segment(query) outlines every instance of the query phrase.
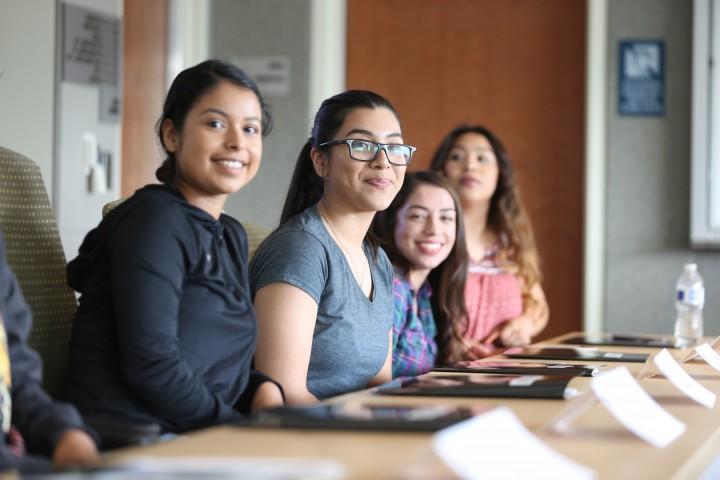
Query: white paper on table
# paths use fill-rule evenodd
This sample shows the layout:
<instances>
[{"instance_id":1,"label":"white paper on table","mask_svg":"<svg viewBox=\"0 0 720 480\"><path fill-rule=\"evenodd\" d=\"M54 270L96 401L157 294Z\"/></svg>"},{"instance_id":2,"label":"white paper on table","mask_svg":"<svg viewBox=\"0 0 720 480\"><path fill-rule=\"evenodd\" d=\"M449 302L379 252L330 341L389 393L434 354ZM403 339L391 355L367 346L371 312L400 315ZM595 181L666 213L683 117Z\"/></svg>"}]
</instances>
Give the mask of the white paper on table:
<instances>
[{"instance_id":1,"label":"white paper on table","mask_svg":"<svg viewBox=\"0 0 720 480\"><path fill-rule=\"evenodd\" d=\"M266 480L310 479L333 480L345 478L347 473L343 465L334 459L311 458L306 459L275 457L185 457L181 458L165 457L139 457L110 466L121 470L111 470L102 474L104 478L112 479L116 473L121 479L160 476L166 479L170 475L186 478L228 479L233 478L249 478Z\"/></svg>"},{"instance_id":2,"label":"white paper on table","mask_svg":"<svg viewBox=\"0 0 720 480\"><path fill-rule=\"evenodd\" d=\"M561 455L549 447L529 431L507 407L498 407L488 412L439 431L433 437L433 451L458 475L464 479L513 479L522 478L545 479L591 479L596 476L592 470Z\"/></svg>"},{"instance_id":3,"label":"white paper on table","mask_svg":"<svg viewBox=\"0 0 720 480\"><path fill-rule=\"evenodd\" d=\"M698 403L708 408L713 408L717 396L694 379L680 366L667 349L664 349L653 357L654 362L658 368L672 384L676 387L683 393Z\"/></svg>"},{"instance_id":4,"label":"white paper on table","mask_svg":"<svg viewBox=\"0 0 720 480\"><path fill-rule=\"evenodd\" d=\"M695 347L695 351L699 355L711 366L720 372L720 355L712 348L710 344L706 343L705 344Z\"/></svg>"},{"instance_id":5,"label":"white paper on table","mask_svg":"<svg viewBox=\"0 0 720 480\"><path fill-rule=\"evenodd\" d=\"M591 379L591 388L596 396L610 413L623 425L629 430L647 442L659 448L665 447L682 434L686 428L685 424L677 419L660 406L641 386L633 377L626 367L618 367L602 373Z\"/></svg>"}]
</instances>

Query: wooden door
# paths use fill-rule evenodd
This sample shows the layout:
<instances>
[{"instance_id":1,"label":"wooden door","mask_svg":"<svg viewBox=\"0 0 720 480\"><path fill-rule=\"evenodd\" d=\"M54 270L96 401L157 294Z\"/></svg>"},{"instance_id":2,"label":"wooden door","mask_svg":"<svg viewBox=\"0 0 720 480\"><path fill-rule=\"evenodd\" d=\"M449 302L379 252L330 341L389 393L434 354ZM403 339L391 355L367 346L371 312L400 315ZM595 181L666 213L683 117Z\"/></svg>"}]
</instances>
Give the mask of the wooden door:
<instances>
[{"instance_id":1,"label":"wooden door","mask_svg":"<svg viewBox=\"0 0 720 480\"><path fill-rule=\"evenodd\" d=\"M436 145L450 129L461 122L480 123L496 132L506 145L516 172L523 198L532 220L542 260L544 286L550 305L551 319L541 338L582 328L583 211L584 175L584 109L586 1L577 0L347 0L347 87L374 90L388 97L400 112L406 141L419 147L412 169L426 169Z\"/></svg>"},{"instance_id":2,"label":"wooden door","mask_svg":"<svg viewBox=\"0 0 720 480\"><path fill-rule=\"evenodd\" d=\"M166 87L168 0L124 0L123 25L123 109L122 136L121 189L122 197L128 197L137 189L149 183L156 182L154 173L163 159L157 138L154 132L155 124L161 113Z\"/></svg>"}]
</instances>

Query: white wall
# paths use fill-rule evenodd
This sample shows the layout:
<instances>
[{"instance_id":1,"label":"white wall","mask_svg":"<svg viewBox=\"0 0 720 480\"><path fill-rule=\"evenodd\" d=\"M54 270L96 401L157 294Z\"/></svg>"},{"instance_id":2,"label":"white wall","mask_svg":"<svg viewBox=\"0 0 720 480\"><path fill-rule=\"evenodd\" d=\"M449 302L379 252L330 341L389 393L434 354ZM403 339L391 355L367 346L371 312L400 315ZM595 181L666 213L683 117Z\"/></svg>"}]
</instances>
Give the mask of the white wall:
<instances>
[{"instance_id":1,"label":"white wall","mask_svg":"<svg viewBox=\"0 0 720 480\"><path fill-rule=\"evenodd\" d=\"M705 315L705 332L710 335L720 335L720 253L716 251L699 251L691 248L689 235L690 201L691 66L692 52L692 2L685 0L609 0L607 78L607 168L605 316L607 330L618 332L647 332L672 333L675 315L674 302L674 286L685 262L696 262L705 280L706 292ZM666 113L658 117L631 117L618 115L618 41L626 39L662 39L665 43L665 81Z\"/></svg>"},{"instance_id":2,"label":"white wall","mask_svg":"<svg viewBox=\"0 0 720 480\"><path fill-rule=\"evenodd\" d=\"M0 77L0 145L16 151L32 159L39 165L49 194L52 199L53 181L54 95L55 81L55 24L56 2L49 0L0 0L0 67L4 71Z\"/></svg>"},{"instance_id":3,"label":"white wall","mask_svg":"<svg viewBox=\"0 0 720 480\"><path fill-rule=\"evenodd\" d=\"M289 94L264 93L270 105L275 125L271 134L264 139L263 160L257 177L246 187L230 198L226 206L226 212L244 222L254 223L269 228L277 226L289 183L300 149L309 136L314 115L322 100L344 89L345 55L345 0L212 0L210 11L210 56L232 61L255 57L286 57L290 63Z\"/></svg>"},{"instance_id":4,"label":"white wall","mask_svg":"<svg viewBox=\"0 0 720 480\"><path fill-rule=\"evenodd\" d=\"M255 179L238 193L231 196L226 205L226 212L243 222L253 223L266 227L276 227L298 153L309 136L312 114L309 107L310 77L310 38L311 0L215 0L211 3L210 28L210 55L225 60L237 62L242 69L244 59L256 57L283 57L290 61L289 92L275 95L265 93L266 100L270 105L274 121L274 128L271 134L264 138L262 163Z\"/></svg>"},{"instance_id":5,"label":"white wall","mask_svg":"<svg viewBox=\"0 0 720 480\"><path fill-rule=\"evenodd\" d=\"M103 205L120 197L120 157L121 133L120 123L105 123L100 121L100 88L96 85L89 85L63 81L58 73L57 84L56 110L55 191L55 210L61 237L68 260L77 256L79 246L86 234L100 222ZM90 193L87 189L89 160L83 153L83 136L86 132L94 135L100 148L111 151L112 157L112 186L105 193ZM64 4L78 6L102 14L118 18L122 18L122 0L65 0ZM119 78L122 79L122 66L120 66ZM58 51L62 46L62 42L58 41ZM62 55L58 54L58 66ZM63 10L58 10L59 17Z\"/></svg>"}]
</instances>

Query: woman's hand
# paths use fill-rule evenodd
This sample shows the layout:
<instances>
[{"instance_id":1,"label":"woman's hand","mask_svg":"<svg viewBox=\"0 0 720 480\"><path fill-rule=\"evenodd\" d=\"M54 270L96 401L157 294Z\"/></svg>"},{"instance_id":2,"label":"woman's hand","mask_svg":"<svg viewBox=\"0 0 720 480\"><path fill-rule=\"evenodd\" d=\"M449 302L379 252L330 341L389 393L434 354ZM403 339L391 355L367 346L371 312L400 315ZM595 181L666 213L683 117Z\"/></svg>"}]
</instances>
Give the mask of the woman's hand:
<instances>
[{"instance_id":1,"label":"woman's hand","mask_svg":"<svg viewBox=\"0 0 720 480\"><path fill-rule=\"evenodd\" d=\"M53 462L59 465L65 465L88 464L98 461L99 457L97 447L94 441L87 432L80 429L72 429L63 433L54 450L53 455Z\"/></svg>"},{"instance_id":2,"label":"woman's hand","mask_svg":"<svg viewBox=\"0 0 720 480\"><path fill-rule=\"evenodd\" d=\"M499 333L495 340L502 345L509 347L518 346L524 346L530 344L533 337L539 333L547 324L549 317L549 310L546 298L540 284L536 283L530 290L530 298L525 307L523 313L519 316L502 323L499 327Z\"/></svg>"},{"instance_id":3,"label":"woman's hand","mask_svg":"<svg viewBox=\"0 0 720 480\"><path fill-rule=\"evenodd\" d=\"M535 319L526 314L524 314L501 324L498 339L502 345L507 347L524 346L531 343L532 337L535 332Z\"/></svg>"},{"instance_id":4,"label":"woman's hand","mask_svg":"<svg viewBox=\"0 0 720 480\"><path fill-rule=\"evenodd\" d=\"M282 394L279 387L272 382L266 381L259 386L256 391L251 404L251 413L257 413L258 411L283 406L284 404Z\"/></svg>"},{"instance_id":5,"label":"woman's hand","mask_svg":"<svg viewBox=\"0 0 720 480\"><path fill-rule=\"evenodd\" d=\"M500 354L505 349L501 348L496 348L492 343L493 340L487 341L489 337L484 340L477 340L463 339L464 354L458 360L477 360ZM491 332L493 339L497 335Z\"/></svg>"}]
</instances>

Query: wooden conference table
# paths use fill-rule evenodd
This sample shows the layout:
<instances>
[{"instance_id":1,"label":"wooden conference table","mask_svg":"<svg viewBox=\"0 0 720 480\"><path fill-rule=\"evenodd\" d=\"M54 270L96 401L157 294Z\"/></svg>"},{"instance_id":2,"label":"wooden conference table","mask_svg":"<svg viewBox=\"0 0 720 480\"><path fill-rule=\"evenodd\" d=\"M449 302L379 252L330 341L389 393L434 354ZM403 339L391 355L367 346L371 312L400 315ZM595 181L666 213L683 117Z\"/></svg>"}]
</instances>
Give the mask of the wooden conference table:
<instances>
[{"instance_id":1,"label":"wooden conference table","mask_svg":"<svg viewBox=\"0 0 720 480\"><path fill-rule=\"evenodd\" d=\"M354 402L388 404L502 405L510 408L525 426L556 451L594 470L599 478L657 479L662 478L697 479L720 454L720 401L711 409L706 409L685 396L662 377L650 377L640 382L661 406L687 425L687 431L667 447L658 450L623 428L598 402L574 421L569 431L560 434L541 428L567 405L566 401L548 400L441 398L401 398L374 395L367 390L333 398L331 402ZM226 426L212 428L183 436L168 442L118 451L109 456L108 462L138 457L258 457L335 459L344 465L349 478L357 479L410 478L455 478L433 453L430 433L393 433L244 429ZM702 361L685 363L684 368L707 388L720 395L720 374ZM606 351L656 353L657 349L630 347L599 347ZM572 380L571 386L582 391L588 391L590 378L579 377ZM606 363L604 369L624 364L633 373L639 372L644 365L637 363ZM563 335L541 343L554 345L567 336ZM482 462L482 452L478 452L478 462Z\"/></svg>"}]
</instances>

